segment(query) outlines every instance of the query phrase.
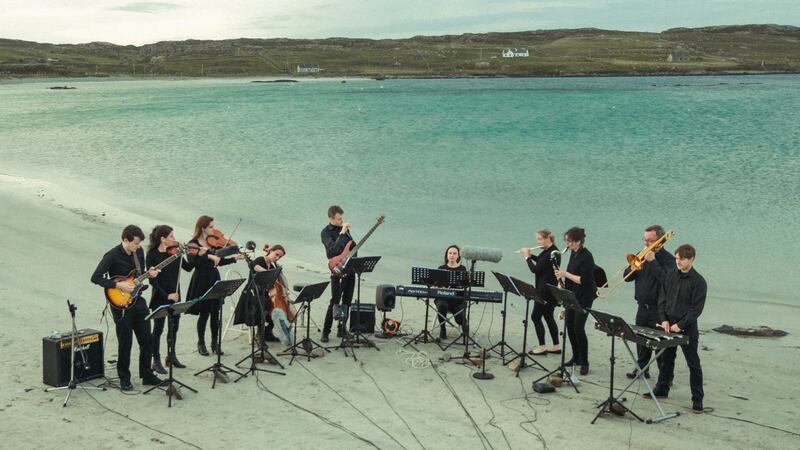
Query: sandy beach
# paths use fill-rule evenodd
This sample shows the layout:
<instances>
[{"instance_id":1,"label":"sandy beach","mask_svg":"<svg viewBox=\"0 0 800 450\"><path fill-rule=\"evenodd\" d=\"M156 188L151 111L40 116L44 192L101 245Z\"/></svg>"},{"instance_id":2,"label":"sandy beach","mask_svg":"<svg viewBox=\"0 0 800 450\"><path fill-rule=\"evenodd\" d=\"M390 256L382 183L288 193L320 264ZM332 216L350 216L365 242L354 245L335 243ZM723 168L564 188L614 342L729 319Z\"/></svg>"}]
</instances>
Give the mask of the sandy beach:
<instances>
[{"instance_id":1,"label":"sandy beach","mask_svg":"<svg viewBox=\"0 0 800 450\"><path fill-rule=\"evenodd\" d=\"M474 366L440 361L443 352L432 343L402 348L403 339L375 340L380 350L356 349L357 362L336 350L312 361L278 358L286 367L285 376L264 373L211 389L211 375L192 376L213 361L196 353L195 316L187 316L181 324L176 351L187 368L175 371L175 377L200 391L196 394L183 390L183 399L168 407L163 391L143 395L140 380L134 377L134 391L75 392L67 408L61 407L65 391L43 392L41 338L70 328L66 299L77 304L77 327L101 330L107 339L104 360L115 360L117 344L112 320L100 317L105 304L101 290L88 280L103 253L118 243L121 227L133 222L148 231L159 221L73 194L50 182L0 174L0 246L6 256L0 263L0 348L0 415L2 448L240 448L244 447L434 449L459 448L525 449L616 448L666 449L707 448L800 448L797 375L800 368L800 330L797 305L734 301L710 295L700 322L700 354L704 370L707 413L692 415L687 368L682 355L677 357L674 387L662 406L668 411L679 411L681 416L656 424L639 423L630 417L604 416L590 426L598 404L608 397L610 339L588 324L591 372L580 380L580 394L565 385L552 394L533 394L530 383L545 372L526 367L518 378L494 356L485 365L496 378L485 381L473 379ZM479 305L472 310L474 338L487 347L500 339L501 307ZM424 324L424 302L411 298L398 298L398 306L388 316L402 321L405 333L417 333ZM721 324L740 326L767 325L790 333L783 338L739 338L711 331ZM521 348L524 300L513 297L509 303L507 341L517 350ZM231 366L249 352L248 334L231 330L225 335L223 362ZM290 283L326 281L323 265L300 268L289 256L282 262ZM654 405L637 394L646 390L640 382L625 396L629 407L646 419L658 414ZM595 302L595 307L633 319L636 307L630 298ZM624 375L633 366L618 340L615 383L620 388L628 383ZM317 341L328 297L328 292L314 304L311 337ZM376 278L362 284L362 300L373 304ZM548 369L558 366L556 355L536 359ZM189 230L176 228L178 241L188 240ZM131 369L135 374L138 349L134 343ZM106 376L116 377L115 367L107 366ZM226 322L232 311L228 303L224 312ZM536 335L529 330L529 349ZM247 274L243 263L234 269ZM283 346L271 347L276 354Z\"/></svg>"}]
</instances>

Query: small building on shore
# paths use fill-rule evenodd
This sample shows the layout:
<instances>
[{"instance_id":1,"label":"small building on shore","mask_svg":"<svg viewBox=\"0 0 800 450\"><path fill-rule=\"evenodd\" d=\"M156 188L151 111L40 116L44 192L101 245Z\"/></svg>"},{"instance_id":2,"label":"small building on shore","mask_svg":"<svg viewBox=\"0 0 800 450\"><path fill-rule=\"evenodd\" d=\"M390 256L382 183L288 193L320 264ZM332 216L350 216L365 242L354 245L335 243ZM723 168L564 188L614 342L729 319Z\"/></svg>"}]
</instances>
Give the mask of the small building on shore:
<instances>
[{"instance_id":1,"label":"small building on shore","mask_svg":"<svg viewBox=\"0 0 800 450\"><path fill-rule=\"evenodd\" d=\"M320 72L320 68L318 64L300 64L298 65L297 66L297 73L318 73Z\"/></svg>"},{"instance_id":2,"label":"small building on shore","mask_svg":"<svg viewBox=\"0 0 800 450\"><path fill-rule=\"evenodd\" d=\"M671 52L667 59L668 62L688 62L689 60L689 54L686 52Z\"/></svg>"},{"instance_id":3,"label":"small building on shore","mask_svg":"<svg viewBox=\"0 0 800 450\"><path fill-rule=\"evenodd\" d=\"M522 48L507 48L502 51L502 56L506 58L523 57L528 57L529 53L528 49Z\"/></svg>"}]
</instances>

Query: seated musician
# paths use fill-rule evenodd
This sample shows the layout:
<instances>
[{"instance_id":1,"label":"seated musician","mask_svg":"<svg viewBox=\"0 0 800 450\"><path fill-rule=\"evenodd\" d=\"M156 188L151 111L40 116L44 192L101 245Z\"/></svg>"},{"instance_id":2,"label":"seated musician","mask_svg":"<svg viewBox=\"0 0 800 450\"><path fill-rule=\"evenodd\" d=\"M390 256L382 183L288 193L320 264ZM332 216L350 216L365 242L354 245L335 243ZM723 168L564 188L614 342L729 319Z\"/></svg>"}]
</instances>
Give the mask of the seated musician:
<instances>
[{"instance_id":1,"label":"seated musician","mask_svg":"<svg viewBox=\"0 0 800 450\"><path fill-rule=\"evenodd\" d=\"M265 256L257 258L250 264L251 278L257 273L275 269L279 267L277 263L285 254L285 250L283 246L279 245L274 245L270 247L266 244L263 249L265 252ZM268 292L261 294L261 300L265 311L267 324L264 335L264 340L271 342L277 342L278 338L274 335L274 321L271 313L274 307L273 300L276 294L276 288L271 288ZM278 281L283 288L285 292L289 292L287 288L288 284L282 272Z\"/></svg>"},{"instance_id":2,"label":"seated musician","mask_svg":"<svg viewBox=\"0 0 800 450\"><path fill-rule=\"evenodd\" d=\"M446 316L448 312L452 315L457 324L461 326L464 333L467 333L467 327L464 320L465 310L465 300L463 299L435 299L435 304L437 309L440 326L439 340L443 340L447 338L446 331ZM461 257L460 252L460 248L456 245L450 245L446 250L444 256L444 264L437 269L455 271L466 271L466 268L460 264ZM461 287L459 286L446 286L452 288Z\"/></svg>"}]
</instances>

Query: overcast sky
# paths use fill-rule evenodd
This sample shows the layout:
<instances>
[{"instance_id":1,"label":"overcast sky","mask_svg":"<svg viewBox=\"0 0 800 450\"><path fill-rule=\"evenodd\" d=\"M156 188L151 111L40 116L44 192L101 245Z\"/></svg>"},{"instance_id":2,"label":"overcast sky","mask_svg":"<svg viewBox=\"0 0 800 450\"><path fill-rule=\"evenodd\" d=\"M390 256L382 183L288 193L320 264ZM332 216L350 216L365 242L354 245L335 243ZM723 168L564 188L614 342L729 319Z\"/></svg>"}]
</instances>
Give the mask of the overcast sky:
<instances>
[{"instance_id":1,"label":"overcast sky","mask_svg":"<svg viewBox=\"0 0 800 450\"><path fill-rule=\"evenodd\" d=\"M165 40L251 38L314 38L335 37L402 38L417 35L432 35L586 27L638 31L660 31L675 27L763 23L800 25L800 0L431 0L176 0L154 1L94 0L2 0L0 11L0 37L52 43L76 43L98 41L138 45Z\"/></svg>"}]
</instances>

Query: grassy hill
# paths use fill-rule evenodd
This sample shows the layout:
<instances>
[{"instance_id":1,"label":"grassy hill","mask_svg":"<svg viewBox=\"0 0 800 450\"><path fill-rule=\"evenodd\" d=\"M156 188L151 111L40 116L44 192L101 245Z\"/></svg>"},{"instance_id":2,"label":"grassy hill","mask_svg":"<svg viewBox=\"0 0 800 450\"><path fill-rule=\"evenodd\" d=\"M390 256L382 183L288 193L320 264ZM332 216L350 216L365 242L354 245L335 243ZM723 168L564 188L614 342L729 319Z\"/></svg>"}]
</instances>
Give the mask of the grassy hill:
<instances>
[{"instance_id":1,"label":"grassy hill","mask_svg":"<svg viewBox=\"0 0 800 450\"><path fill-rule=\"evenodd\" d=\"M13 77L26 76L296 76L297 64L319 64L320 76L411 77L603 75L690 74L758 72L800 73L800 27L769 25L745 25L672 29L657 33L611 31L591 28L434 36L417 36L406 39L256 39L167 41L141 46L122 46L100 42L81 44L52 44L0 39L0 76ZM504 48L527 48L531 55L526 58L502 58L501 53ZM667 62L670 52L686 52L690 59L685 62Z\"/></svg>"}]
</instances>

